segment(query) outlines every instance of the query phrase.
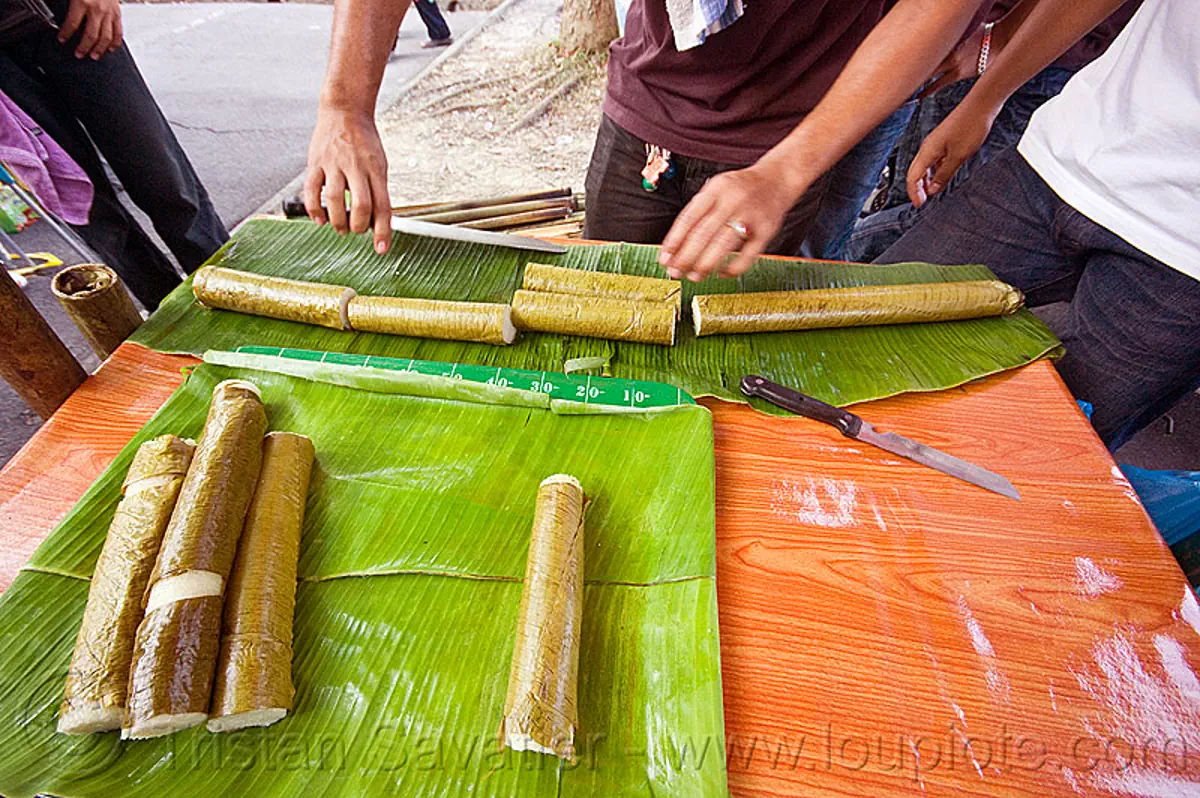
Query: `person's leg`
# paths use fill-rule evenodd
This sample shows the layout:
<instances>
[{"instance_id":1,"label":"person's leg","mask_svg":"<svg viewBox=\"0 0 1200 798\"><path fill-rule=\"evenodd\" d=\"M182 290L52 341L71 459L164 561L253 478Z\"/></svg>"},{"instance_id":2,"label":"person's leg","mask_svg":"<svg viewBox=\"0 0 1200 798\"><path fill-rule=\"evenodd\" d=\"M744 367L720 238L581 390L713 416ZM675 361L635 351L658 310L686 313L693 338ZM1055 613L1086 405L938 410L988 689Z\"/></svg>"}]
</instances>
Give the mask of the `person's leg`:
<instances>
[{"instance_id":1,"label":"person's leg","mask_svg":"<svg viewBox=\"0 0 1200 798\"><path fill-rule=\"evenodd\" d=\"M874 262L885 263L920 261L942 264L982 264L988 266L1000 279L1024 291L1031 306L1070 299L1085 263L1085 253L1065 249L1056 234L1062 215L1074 212L1059 199L1015 150L1010 150L980 169L976 178L962 187L953 197L930 210L911 231L890 247Z\"/></svg>"},{"instance_id":2,"label":"person's leg","mask_svg":"<svg viewBox=\"0 0 1200 798\"><path fill-rule=\"evenodd\" d=\"M142 78L126 45L96 61L74 58L71 42L60 46L52 33L37 36L31 47L29 67L37 68L42 80L81 123L126 190L131 200L149 216L160 236L185 270L193 271L229 238L227 233L195 171Z\"/></svg>"},{"instance_id":3,"label":"person's leg","mask_svg":"<svg viewBox=\"0 0 1200 798\"><path fill-rule=\"evenodd\" d=\"M680 176L660 179L656 192L643 189L641 172L646 163L645 142L617 125L606 116L602 116L586 178L586 213L584 238L660 245L686 201Z\"/></svg>"},{"instance_id":4,"label":"person's leg","mask_svg":"<svg viewBox=\"0 0 1200 798\"><path fill-rule=\"evenodd\" d=\"M133 295L148 309L152 310L181 280L173 265L149 238L118 198L90 141L78 123L55 102L55 97L34 81L5 54L0 52L0 89L32 117L47 135L59 144L85 171L93 183L94 193L88 224L73 227L105 262L119 274Z\"/></svg>"},{"instance_id":5,"label":"person's leg","mask_svg":"<svg viewBox=\"0 0 1200 798\"><path fill-rule=\"evenodd\" d=\"M1094 405L1093 424L1105 444L1116 450L1139 430L1169 410L1174 403L1200 384L1200 282L1154 259L1075 211L1069 218L1060 219L1060 236L1074 245L1087 248L1088 258L1059 334L1067 354L1056 364L1061 376L1076 397Z\"/></svg>"},{"instance_id":6,"label":"person's leg","mask_svg":"<svg viewBox=\"0 0 1200 798\"><path fill-rule=\"evenodd\" d=\"M923 103L918 126L910 128L897 151L893 189L886 211L861 219L845 247L846 257L852 260L872 260L914 226L922 214L953 194L955 190L966 182L974 171L1001 153L1014 147L1023 134L1034 111L1050 98L1058 94L1076 70L1049 67L1024 84L1003 106L981 148L962 165L943 191L919 209L914 206L903 195L907 171L924 137L953 110L974 81L964 81L949 87Z\"/></svg>"},{"instance_id":7,"label":"person's leg","mask_svg":"<svg viewBox=\"0 0 1200 798\"><path fill-rule=\"evenodd\" d=\"M806 238L797 254L804 257L835 260L843 260L848 241L855 228L855 224L869 196L879 182L881 173L890 153L905 129L916 107L916 100L911 100L903 105L882 122L832 168L829 174L829 185Z\"/></svg>"},{"instance_id":8,"label":"person's leg","mask_svg":"<svg viewBox=\"0 0 1200 798\"><path fill-rule=\"evenodd\" d=\"M452 36L451 31L434 0L413 0L413 4L426 27L430 42L441 42L450 40Z\"/></svg>"}]
</instances>

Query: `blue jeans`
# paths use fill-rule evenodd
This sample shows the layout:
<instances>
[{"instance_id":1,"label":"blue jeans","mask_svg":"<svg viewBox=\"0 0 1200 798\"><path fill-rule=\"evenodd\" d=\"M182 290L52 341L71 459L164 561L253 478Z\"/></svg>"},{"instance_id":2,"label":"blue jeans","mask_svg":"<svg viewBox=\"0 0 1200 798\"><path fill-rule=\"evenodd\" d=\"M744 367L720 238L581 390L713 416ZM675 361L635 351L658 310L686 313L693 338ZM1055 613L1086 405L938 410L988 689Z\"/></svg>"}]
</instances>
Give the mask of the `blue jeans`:
<instances>
[{"instance_id":1,"label":"blue jeans","mask_svg":"<svg viewBox=\"0 0 1200 798\"><path fill-rule=\"evenodd\" d=\"M833 260L842 260L856 222L869 196L878 183L881 172L893 148L904 132L917 106L916 99L908 101L882 122L832 168L828 174L829 184L807 235L798 254L804 257Z\"/></svg>"},{"instance_id":2,"label":"blue jeans","mask_svg":"<svg viewBox=\"0 0 1200 798\"><path fill-rule=\"evenodd\" d=\"M1158 261L1086 217L1058 197L1013 147L979 169L950 199L932 206L919 223L879 257L877 262L925 261L941 264L983 263L1001 279L1023 290L1030 306L1069 300L1070 305L1063 328L1058 331L1067 353L1056 365L1073 395L1094 405L1093 424L1106 445L1115 450L1200 383L1200 282Z\"/></svg>"},{"instance_id":3,"label":"blue jeans","mask_svg":"<svg viewBox=\"0 0 1200 798\"><path fill-rule=\"evenodd\" d=\"M921 101L897 146L891 186L883 210L859 220L845 247L845 259L866 262L874 259L915 225L925 209L948 196L965 183L972 173L996 155L1014 146L1024 132L1034 111L1049 99L1057 95L1076 70L1051 67L1041 72L1021 87L1003 106L980 150L960 167L943 192L920 209L914 207L908 200L906 188L907 172L925 137L949 115L974 85L974 80L960 81Z\"/></svg>"},{"instance_id":4,"label":"blue jeans","mask_svg":"<svg viewBox=\"0 0 1200 798\"><path fill-rule=\"evenodd\" d=\"M451 38L451 31L434 0L414 0L413 4L426 27L429 38L435 41L441 41Z\"/></svg>"}]
</instances>

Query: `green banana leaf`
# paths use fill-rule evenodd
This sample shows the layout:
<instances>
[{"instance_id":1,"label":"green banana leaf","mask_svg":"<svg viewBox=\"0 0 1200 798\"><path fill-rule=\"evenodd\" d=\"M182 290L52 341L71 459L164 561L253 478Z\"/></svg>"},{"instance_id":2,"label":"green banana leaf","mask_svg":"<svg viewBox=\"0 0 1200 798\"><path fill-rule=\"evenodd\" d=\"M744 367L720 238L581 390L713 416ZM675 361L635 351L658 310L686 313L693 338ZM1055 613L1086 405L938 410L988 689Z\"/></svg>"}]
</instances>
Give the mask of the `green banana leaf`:
<instances>
[{"instance_id":1,"label":"green banana leaf","mask_svg":"<svg viewBox=\"0 0 1200 798\"><path fill-rule=\"evenodd\" d=\"M454 380L427 376L417 396L404 391L412 374L385 385L370 369L328 366L304 376L205 364L197 369L78 502L0 599L0 794L13 798L42 792L60 796L254 795L571 796L726 796L723 723L715 581L714 494L711 417L696 404L642 413L557 414L496 390L483 398ZM139 442L168 431L187 436L199 434L213 385L231 376L251 379L262 388L272 426L312 436L318 456L303 533L295 625L295 712L273 727L217 736L198 727L157 741L121 742L115 733L74 739L54 732L57 711L94 564L115 507L121 479ZM542 754L501 750L497 744L537 484L547 475L574 473L594 499L586 524L585 602L579 687L579 761L574 767Z\"/></svg>"},{"instance_id":2,"label":"green banana leaf","mask_svg":"<svg viewBox=\"0 0 1200 798\"><path fill-rule=\"evenodd\" d=\"M696 396L713 396L745 402L737 387L744 374L757 373L839 406L911 391L942 390L1058 353L1059 341L1032 313L1024 310L1011 317L913 325L695 338L688 317L693 294L969 280L995 278L986 267L910 263L885 266L791 261L765 258L739 279L684 283L685 316L674 348L547 334L523 334L513 346L496 346L347 332L203 308L191 296L190 281L175 291L131 339L158 351L200 354L207 349L232 349L244 345L276 346L561 372L570 359L607 357L612 376L668 383ZM661 277L656 247L622 244L570 247L563 256L397 235L387 256L375 255L368 236L344 237L306 221L258 219L247 222L210 263L240 270L349 286L364 294L507 302L520 283L523 263L532 260L579 268ZM763 401L753 400L758 409L782 413Z\"/></svg>"}]
</instances>

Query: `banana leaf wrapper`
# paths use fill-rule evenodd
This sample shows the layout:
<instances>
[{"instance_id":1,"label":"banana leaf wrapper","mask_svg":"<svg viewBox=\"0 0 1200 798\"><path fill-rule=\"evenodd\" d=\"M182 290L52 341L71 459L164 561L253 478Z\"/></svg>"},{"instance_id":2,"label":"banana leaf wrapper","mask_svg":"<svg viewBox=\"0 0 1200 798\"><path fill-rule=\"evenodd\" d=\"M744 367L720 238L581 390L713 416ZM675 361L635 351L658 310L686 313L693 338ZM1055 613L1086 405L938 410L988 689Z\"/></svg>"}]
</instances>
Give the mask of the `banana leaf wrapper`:
<instances>
[{"instance_id":1,"label":"banana leaf wrapper","mask_svg":"<svg viewBox=\"0 0 1200 798\"><path fill-rule=\"evenodd\" d=\"M674 344L676 319L674 306L669 302L653 302L602 297L591 297L519 290L514 293L512 304L513 322L518 329L670 346Z\"/></svg>"},{"instance_id":2,"label":"banana leaf wrapper","mask_svg":"<svg viewBox=\"0 0 1200 798\"><path fill-rule=\"evenodd\" d=\"M813 329L940 322L1010 315L1022 307L1025 298L1019 290L999 280L972 281L734 294L700 295L693 298L692 317L696 335L798 331Z\"/></svg>"},{"instance_id":3,"label":"banana leaf wrapper","mask_svg":"<svg viewBox=\"0 0 1200 798\"><path fill-rule=\"evenodd\" d=\"M237 545L261 469L263 440L267 424L266 413L256 385L242 380L227 380L215 386L204 428L165 533L146 596L146 612L171 601L207 595L222 595L234 561Z\"/></svg>"},{"instance_id":4,"label":"banana leaf wrapper","mask_svg":"<svg viewBox=\"0 0 1200 798\"><path fill-rule=\"evenodd\" d=\"M202 723L207 719L212 683L218 655L222 607L222 599L216 595L174 601L147 613L138 629L130 674L129 703L122 730L122 739L146 739L163 736Z\"/></svg>"},{"instance_id":5,"label":"banana leaf wrapper","mask_svg":"<svg viewBox=\"0 0 1200 798\"><path fill-rule=\"evenodd\" d=\"M656 302L672 302L677 319L680 315L683 295L681 282L675 280L561 267L547 264L531 262L524 267L523 288L532 291L588 296L598 296Z\"/></svg>"},{"instance_id":6,"label":"banana leaf wrapper","mask_svg":"<svg viewBox=\"0 0 1200 798\"><path fill-rule=\"evenodd\" d=\"M60 711L58 731L67 734L86 734L119 730L126 707L130 667L136 632L143 616L142 601L159 548L195 448L192 442L167 434L141 444L134 457L122 486L123 497L116 509L90 583L87 604L76 641Z\"/></svg>"},{"instance_id":7,"label":"banana leaf wrapper","mask_svg":"<svg viewBox=\"0 0 1200 798\"><path fill-rule=\"evenodd\" d=\"M490 303L446 301L398 297L356 296L348 302L348 323L354 331L503 345L512 343L516 336L509 305Z\"/></svg>"},{"instance_id":8,"label":"banana leaf wrapper","mask_svg":"<svg viewBox=\"0 0 1200 798\"><path fill-rule=\"evenodd\" d=\"M347 286L331 285L261 275L218 267L203 267L194 274L192 289L196 300L207 307L344 330L350 330L347 307L356 292Z\"/></svg>"},{"instance_id":9,"label":"banana leaf wrapper","mask_svg":"<svg viewBox=\"0 0 1200 798\"><path fill-rule=\"evenodd\" d=\"M208 730L230 731L251 726L266 726L282 718L292 709L294 690L291 676L293 620L300 539L315 450L309 437L285 432L272 432L265 437L262 469L255 495L249 510L226 593L221 644Z\"/></svg>"},{"instance_id":10,"label":"banana leaf wrapper","mask_svg":"<svg viewBox=\"0 0 1200 798\"><path fill-rule=\"evenodd\" d=\"M518 619L517 632L501 730L502 742L512 750L545 752L575 763L575 734L578 727L577 692L584 575L583 520L585 506L584 491L576 478L560 474L545 479L539 487Z\"/></svg>"}]
</instances>

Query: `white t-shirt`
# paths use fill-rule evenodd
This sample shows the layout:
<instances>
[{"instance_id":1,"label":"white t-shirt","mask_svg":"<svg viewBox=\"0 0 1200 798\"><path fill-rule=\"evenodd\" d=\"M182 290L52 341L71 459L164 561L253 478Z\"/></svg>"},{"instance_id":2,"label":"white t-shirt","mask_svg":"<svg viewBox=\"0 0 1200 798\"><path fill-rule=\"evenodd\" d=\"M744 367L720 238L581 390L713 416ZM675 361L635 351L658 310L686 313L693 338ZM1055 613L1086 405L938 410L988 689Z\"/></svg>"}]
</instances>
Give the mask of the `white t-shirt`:
<instances>
[{"instance_id":1,"label":"white t-shirt","mask_svg":"<svg viewBox=\"0 0 1200 798\"><path fill-rule=\"evenodd\" d=\"M1067 83L1062 93L1037 110L1017 148L1021 155L1065 202L1147 254L1196 279L1200 279L1200 0L1146 0L1104 55L1083 69Z\"/></svg>"}]
</instances>

